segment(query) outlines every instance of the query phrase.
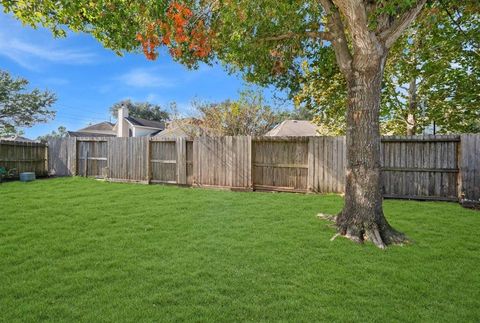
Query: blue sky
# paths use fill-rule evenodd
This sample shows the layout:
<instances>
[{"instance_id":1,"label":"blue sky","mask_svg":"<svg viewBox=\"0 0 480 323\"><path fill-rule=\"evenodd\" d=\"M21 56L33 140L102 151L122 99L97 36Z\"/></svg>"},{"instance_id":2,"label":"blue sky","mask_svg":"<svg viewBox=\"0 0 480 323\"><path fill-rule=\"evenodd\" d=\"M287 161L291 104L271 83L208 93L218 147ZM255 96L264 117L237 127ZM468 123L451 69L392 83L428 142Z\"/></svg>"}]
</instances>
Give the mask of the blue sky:
<instances>
[{"instance_id":1,"label":"blue sky","mask_svg":"<svg viewBox=\"0 0 480 323\"><path fill-rule=\"evenodd\" d=\"M12 75L27 78L32 88L49 89L57 94L58 100L54 107L57 112L56 118L46 124L40 124L30 128L23 129L27 137L33 138L57 129L61 125L66 126L68 130L76 130L88 124L111 119L107 109L114 103L129 98L135 101L147 101L167 106L169 102L177 102L180 112L185 115L192 114L191 102L195 100L206 101L217 101L238 97L238 92L245 84L239 75L228 75L221 66L201 66L198 70L192 71L175 62L165 53L161 53L156 61L149 61L141 54L127 54L121 58L105 48L89 35L72 33L66 38L53 38L51 32L42 28L36 29L25 26L10 16L0 12L0 68L9 71ZM267 99L273 96L273 89L263 89Z\"/></svg>"}]
</instances>

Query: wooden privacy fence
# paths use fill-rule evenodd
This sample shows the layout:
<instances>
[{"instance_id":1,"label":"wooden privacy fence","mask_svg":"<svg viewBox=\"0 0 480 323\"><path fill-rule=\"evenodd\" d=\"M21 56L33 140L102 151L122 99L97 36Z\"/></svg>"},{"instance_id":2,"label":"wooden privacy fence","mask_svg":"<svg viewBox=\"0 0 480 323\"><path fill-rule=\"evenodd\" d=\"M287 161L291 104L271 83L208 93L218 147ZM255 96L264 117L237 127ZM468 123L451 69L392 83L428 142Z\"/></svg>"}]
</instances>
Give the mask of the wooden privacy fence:
<instances>
[{"instance_id":1,"label":"wooden privacy fence","mask_svg":"<svg viewBox=\"0 0 480 323\"><path fill-rule=\"evenodd\" d=\"M382 177L384 196L396 198L408 198L412 196L422 199L455 200L459 197L459 158L460 136L454 135L439 136L405 137L395 136L383 138L381 148Z\"/></svg>"},{"instance_id":2,"label":"wooden privacy fence","mask_svg":"<svg viewBox=\"0 0 480 323\"><path fill-rule=\"evenodd\" d=\"M190 140L183 138L170 139L142 138L68 138L49 141L49 171L59 176L81 175L106 178L113 181L132 181L148 183L167 183L184 185L225 187L235 189L302 192L339 193L344 192L346 155L345 137L201 137ZM385 197L438 200L460 200L480 201L480 135L446 135L442 136L399 136L383 137L381 147L382 189Z\"/></svg>"},{"instance_id":3,"label":"wooden privacy fence","mask_svg":"<svg viewBox=\"0 0 480 323\"><path fill-rule=\"evenodd\" d=\"M45 144L32 142L23 142L0 140L0 167L3 167L7 169L15 169L17 175L22 172L35 172L37 176L44 176L48 174L47 159L47 147Z\"/></svg>"}]
</instances>

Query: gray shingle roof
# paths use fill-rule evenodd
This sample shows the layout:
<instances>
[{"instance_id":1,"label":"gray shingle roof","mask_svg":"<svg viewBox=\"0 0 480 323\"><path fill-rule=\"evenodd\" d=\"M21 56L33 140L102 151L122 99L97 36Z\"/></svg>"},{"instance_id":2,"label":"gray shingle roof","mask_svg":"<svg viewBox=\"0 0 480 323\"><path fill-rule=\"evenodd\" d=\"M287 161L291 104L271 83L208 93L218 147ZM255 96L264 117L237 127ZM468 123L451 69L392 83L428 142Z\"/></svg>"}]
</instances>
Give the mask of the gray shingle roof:
<instances>
[{"instance_id":1,"label":"gray shingle roof","mask_svg":"<svg viewBox=\"0 0 480 323\"><path fill-rule=\"evenodd\" d=\"M67 132L70 137L116 137L116 134L114 133L110 134L102 133L89 132L73 131L69 131Z\"/></svg>"},{"instance_id":2,"label":"gray shingle roof","mask_svg":"<svg viewBox=\"0 0 480 323\"><path fill-rule=\"evenodd\" d=\"M165 129L165 122L153 121L135 117L129 117L131 116L124 118L132 124L138 126L150 127L152 128Z\"/></svg>"},{"instance_id":3,"label":"gray shingle roof","mask_svg":"<svg viewBox=\"0 0 480 323\"><path fill-rule=\"evenodd\" d=\"M15 136L10 136L0 137L0 140L9 141L26 142L37 142L39 141L32 140L28 138L17 135L13 135Z\"/></svg>"},{"instance_id":4,"label":"gray shingle roof","mask_svg":"<svg viewBox=\"0 0 480 323\"><path fill-rule=\"evenodd\" d=\"M78 130L78 132L84 132L107 131L113 131L114 124L105 121L100 123L88 126L84 128Z\"/></svg>"},{"instance_id":5,"label":"gray shingle roof","mask_svg":"<svg viewBox=\"0 0 480 323\"><path fill-rule=\"evenodd\" d=\"M264 135L266 136L317 136L317 126L309 121L305 120L286 120L276 126L271 130Z\"/></svg>"}]
</instances>

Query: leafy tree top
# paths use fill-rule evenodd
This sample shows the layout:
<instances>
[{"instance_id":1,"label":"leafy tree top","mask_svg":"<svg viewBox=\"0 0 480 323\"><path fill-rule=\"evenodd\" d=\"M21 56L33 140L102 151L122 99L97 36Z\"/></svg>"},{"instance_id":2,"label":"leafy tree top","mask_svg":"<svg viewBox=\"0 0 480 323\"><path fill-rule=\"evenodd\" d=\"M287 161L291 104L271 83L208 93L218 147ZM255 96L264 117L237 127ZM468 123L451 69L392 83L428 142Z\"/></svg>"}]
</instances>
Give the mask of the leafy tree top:
<instances>
[{"instance_id":1,"label":"leafy tree top","mask_svg":"<svg viewBox=\"0 0 480 323\"><path fill-rule=\"evenodd\" d=\"M18 133L20 127L28 127L38 123L45 122L55 116L55 112L49 108L56 102L56 95L48 91L41 91L37 89L28 90L28 80L21 78L14 78L8 72L0 70L0 135L9 135Z\"/></svg>"},{"instance_id":2,"label":"leafy tree top","mask_svg":"<svg viewBox=\"0 0 480 323\"><path fill-rule=\"evenodd\" d=\"M302 1L245 0L239 1L222 0L180 1L141 0L135 1L106 0L85 2L64 0L26 1L2 0L4 11L11 12L24 23L34 26L40 24L53 30L56 35L66 35L66 26L74 31L83 31L91 34L105 46L117 52L143 50L148 58L153 59L157 56L156 47L167 46L174 58L193 66L199 61L210 61L215 58L229 63L232 68L241 70L249 79L262 83L276 83L281 85L284 77L296 72L298 58L311 59L319 55L319 48L332 45L340 49L338 55L342 56L341 68L347 71L353 52L360 50L355 44L374 41L373 35L390 47L403 29L416 15L426 0L362 1L358 0L342 1L338 0ZM348 32L346 26L356 29L354 34Z\"/></svg>"},{"instance_id":3,"label":"leafy tree top","mask_svg":"<svg viewBox=\"0 0 480 323\"><path fill-rule=\"evenodd\" d=\"M153 121L166 121L170 119L169 113L163 109L160 105L152 104L148 102L133 102L130 100L124 100L117 103L110 107L110 112L113 118L118 118L118 110L122 107L128 108L129 112L129 116L141 118Z\"/></svg>"}]
</instances>

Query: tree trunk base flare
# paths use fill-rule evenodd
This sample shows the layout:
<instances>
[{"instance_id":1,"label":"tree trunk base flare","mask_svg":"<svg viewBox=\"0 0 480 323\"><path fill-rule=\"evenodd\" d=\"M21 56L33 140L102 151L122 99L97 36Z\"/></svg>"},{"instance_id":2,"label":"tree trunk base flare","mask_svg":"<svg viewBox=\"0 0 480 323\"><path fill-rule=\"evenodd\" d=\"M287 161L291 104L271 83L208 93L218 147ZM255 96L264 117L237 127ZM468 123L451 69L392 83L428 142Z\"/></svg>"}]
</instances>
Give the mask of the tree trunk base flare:
<instances>
[{"instance_id":1,"label":"tree trunk base flare","mask_svg":"<svg viewBox=\"0 0 480 323\"><path fill-rule=\"evenodd\" d=\"M358 225L354 223L349 223L348 219L352 219L349 217L343 216L343 211L336 216L320 213L316 216L320 219L334 223L334 226L338 232L329 240L332 241L339 236L342 236L355 242L361 244L367 241L371 241L376 246L381 249L385 249L389 245L403 245L411 242L405 234L396 230L388 223L383 215L375 218L381 221Z\"/></svg>"}]
</instances>

